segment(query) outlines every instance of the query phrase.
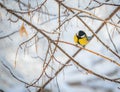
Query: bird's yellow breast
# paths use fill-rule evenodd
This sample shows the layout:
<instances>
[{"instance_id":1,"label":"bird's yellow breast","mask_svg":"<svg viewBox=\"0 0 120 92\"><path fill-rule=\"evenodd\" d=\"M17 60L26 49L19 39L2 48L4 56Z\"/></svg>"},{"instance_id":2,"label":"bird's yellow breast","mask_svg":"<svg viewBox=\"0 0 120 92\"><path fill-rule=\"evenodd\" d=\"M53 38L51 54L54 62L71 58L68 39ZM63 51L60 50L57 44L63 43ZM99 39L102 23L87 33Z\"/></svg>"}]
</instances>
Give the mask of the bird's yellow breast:
<instances>
[{"instance_id":1,"label":"bird's yellow breast","mask_svg":"<svg viewBox=\"0 0 120 92\"><path fill-rule=\"evenodd\" d=\"M84 46L88 43L88 39L86 37L82 37L84 38L79 39L79 44L83 45Z\"/></svg>"},{"instance_id":2,"label":"bird's yellow breast","mask_svg":"<svg viewBox=\"0 0 120 92\"><path fill-rule=\"evenodd\" d=\"M82 38L78 39L77 35L74 35L74 42L79 44L83 46L85 46L88 42L88 40L86 36Z\"/></svg>"}]
</instances>

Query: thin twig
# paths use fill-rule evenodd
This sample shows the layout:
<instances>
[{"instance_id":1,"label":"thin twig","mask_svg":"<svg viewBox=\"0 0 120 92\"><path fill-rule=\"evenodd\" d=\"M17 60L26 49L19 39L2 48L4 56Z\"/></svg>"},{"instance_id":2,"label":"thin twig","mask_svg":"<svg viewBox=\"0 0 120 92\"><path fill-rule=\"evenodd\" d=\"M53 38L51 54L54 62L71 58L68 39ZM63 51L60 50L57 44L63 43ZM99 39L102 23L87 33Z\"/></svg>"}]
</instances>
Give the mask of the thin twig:
<instances>
[{"instance_id":1,"label":"thin twig","mask_svg":"<svg viewBox=\"0 0 120 92\"><path fill-rule=\"evenodd\" d=\"M106 23L106 27L109 38L116 52L118 53L117 47L116 46L112 39L110 34L109 31L107 24Z\"/></svg>"},{"instance_id":2,"label":"thin twig","mask_svg":"<svg viewBox=\"0 0 120 92\"><path fill-rule=\"evenodd\" d=\"M7 35L0 37L0 41L2 39L4 39L13 35L19 31L14 31L16 32L13 32Z\"/></svg>"},{"instance_id":3,"label":"thin twig","mask_svg":"<svg viewBox=\"0 0 120 92\"><path fill-rule=\"evenodd\" d=\"M8 70L13 77L14 78L20 82L26 84L26 85L30 85L30 84L22 80L15 75L8 66L4 63L2 62L4 61L1 61L2 65ZM34 86L33 84L33 87L37 87L39 86Z\"/></svg>"}]
</instances>

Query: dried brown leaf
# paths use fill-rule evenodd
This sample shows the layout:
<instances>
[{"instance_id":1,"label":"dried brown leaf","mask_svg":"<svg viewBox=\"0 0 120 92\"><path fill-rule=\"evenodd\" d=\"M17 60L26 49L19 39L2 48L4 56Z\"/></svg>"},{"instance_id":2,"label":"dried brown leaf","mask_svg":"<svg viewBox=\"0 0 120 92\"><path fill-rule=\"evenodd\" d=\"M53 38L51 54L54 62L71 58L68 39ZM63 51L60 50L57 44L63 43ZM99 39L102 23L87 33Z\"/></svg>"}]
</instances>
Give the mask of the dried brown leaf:
<instances>
[{"instance_id":1,"label":"dried brown leaf","mask_svg":"<svg viewBox=\"0 0 120 92\"><path fill-rule=\"evenodd\" d=\"M21 26L21 27L19 31L21 37L23 37L25 35L27 38L28 36L28 34L24 25L24 22Z\"/></svg>"}]
</instances>

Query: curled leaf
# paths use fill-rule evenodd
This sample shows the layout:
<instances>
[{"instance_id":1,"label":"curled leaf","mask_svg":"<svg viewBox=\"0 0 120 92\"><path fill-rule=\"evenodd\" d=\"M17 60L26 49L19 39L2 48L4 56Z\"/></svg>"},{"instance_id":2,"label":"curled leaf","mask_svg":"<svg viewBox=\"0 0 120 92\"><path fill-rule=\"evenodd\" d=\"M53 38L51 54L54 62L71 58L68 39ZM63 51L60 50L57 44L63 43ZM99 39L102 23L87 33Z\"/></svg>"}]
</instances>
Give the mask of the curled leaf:
<instances>
[{"instance_id":1,"label":"curled leaf","mask_svg":"<svg viewBox=\"0 0 120 92\"><path fill-rule=\"evenodd\" d=\"M23 23L19 31L21 37L25 36L23 35L28 36L28 34L24 25L24 23Z\"/></svg>"}]
</instances>

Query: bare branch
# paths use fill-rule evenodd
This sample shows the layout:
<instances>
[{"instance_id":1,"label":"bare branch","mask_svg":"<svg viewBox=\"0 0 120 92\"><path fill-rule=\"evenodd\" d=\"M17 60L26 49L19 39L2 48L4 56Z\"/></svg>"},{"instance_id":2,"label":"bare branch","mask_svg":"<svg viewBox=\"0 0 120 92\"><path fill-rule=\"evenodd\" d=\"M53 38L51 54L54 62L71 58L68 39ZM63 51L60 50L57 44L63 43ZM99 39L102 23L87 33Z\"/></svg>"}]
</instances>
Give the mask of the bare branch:
<instances>
[{"instance_id":1,"label":"bare branch","mask_svg":"<svg viewBox=\"0 0 120 92\"><path fill-rule=\"evenodd\" d=\"M7 35L0 37L0 40L7 38L13 35L19 31L15 31Z\"/></svg>"}]
</instances>

